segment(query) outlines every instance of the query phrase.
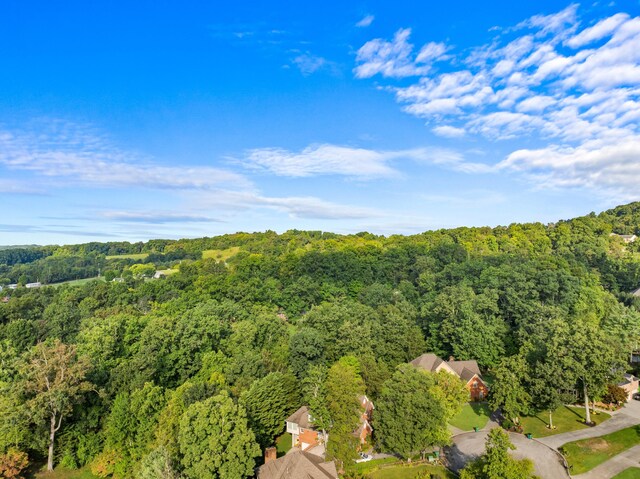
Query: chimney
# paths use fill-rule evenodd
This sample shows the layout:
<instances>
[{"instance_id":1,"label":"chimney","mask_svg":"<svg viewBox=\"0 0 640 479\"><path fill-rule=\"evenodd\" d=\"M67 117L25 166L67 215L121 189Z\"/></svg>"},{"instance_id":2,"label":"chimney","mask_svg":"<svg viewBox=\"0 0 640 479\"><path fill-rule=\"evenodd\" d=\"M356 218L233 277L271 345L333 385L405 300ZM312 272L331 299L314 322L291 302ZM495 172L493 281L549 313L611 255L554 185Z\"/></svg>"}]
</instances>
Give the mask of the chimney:
<instances>
[{"instance_id":1,"label":"chimney","mask_svg":"<svg viewBox=\"0 0 640 479\"><path fill-rule=\"evenodd\" d=\"M271 461L273 461L277 459L277 451L276 447L269 447L265 449L265 464Z\"/></svg>"}]
</instances>

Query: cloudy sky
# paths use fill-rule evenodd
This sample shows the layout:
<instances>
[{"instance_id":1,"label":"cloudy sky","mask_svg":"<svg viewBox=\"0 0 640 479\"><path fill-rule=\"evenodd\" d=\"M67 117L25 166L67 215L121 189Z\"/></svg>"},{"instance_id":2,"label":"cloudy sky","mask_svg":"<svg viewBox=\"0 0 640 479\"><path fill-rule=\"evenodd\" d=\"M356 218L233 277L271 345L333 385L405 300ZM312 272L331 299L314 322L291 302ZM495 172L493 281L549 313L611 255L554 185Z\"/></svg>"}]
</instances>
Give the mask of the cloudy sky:
<instances>
[{"instance_id":1,"label":"cloudy sky","mask_svg":"<svg viewBox=\"0 0 640 479\"><path fill-rule=\"evenodd\" d=\"M554 221L640 199L640 0L571 3L560 1L346 2L248 2L232 7L230 2L110 1L0 2L0 244L51 243L193 237L241 231L308 229L340 232L411 233L442 227L507 224L518 221Z\"/></svg>"}]
</instances>

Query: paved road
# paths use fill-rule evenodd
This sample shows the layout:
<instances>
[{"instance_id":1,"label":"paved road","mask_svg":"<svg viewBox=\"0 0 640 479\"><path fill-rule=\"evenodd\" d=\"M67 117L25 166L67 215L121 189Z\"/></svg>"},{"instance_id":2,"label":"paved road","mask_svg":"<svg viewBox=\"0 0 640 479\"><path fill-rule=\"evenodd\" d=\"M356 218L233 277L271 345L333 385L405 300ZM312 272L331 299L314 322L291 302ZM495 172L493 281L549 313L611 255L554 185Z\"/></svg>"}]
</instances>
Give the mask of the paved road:
<instances>
[{"instance_id":1,"label":"paved road","mask_svg":"<svg viewBox=\"0 0 640 479\"><path fill-rule=\"evenodd\" d=\"M640 401L632 401L616 413L612 418L597 426L541 438L538 440L552 448L558 448L568 442L605 435L625 428L640 424Z\"/></svg>"},{"instance_id":2,"label":"paved road","mask_svg":"<svg viewBox=\"0 0 640 479\"><path fill-rule=\"evenodd\" d=\"M588 472L583 474L572 476L575 479L609 479L626 469L632 467L640 467L640 444L616 456Z\"/></svg>"},{"instance_id":3,"label":"paved road","mask_svg":"<svg viewBox=\"0 0 640 479\"><path fill-rule=\"evenodd\" d=\"M512 452L513 456L519 459L528 458L533 461L536 474L543 479L557 479L570 478L564 467L562 459L558 452L535 440L530 440L520 434L510 433L510 440L516 446L516 450ZM476 459L484 453L486 438L488 434L487 429L477 433L473 432L461 434L452 438L453 445L445 449L445 455L451 468L456 472L463 468L469 461Z\"/></svg>"}]
</instances>

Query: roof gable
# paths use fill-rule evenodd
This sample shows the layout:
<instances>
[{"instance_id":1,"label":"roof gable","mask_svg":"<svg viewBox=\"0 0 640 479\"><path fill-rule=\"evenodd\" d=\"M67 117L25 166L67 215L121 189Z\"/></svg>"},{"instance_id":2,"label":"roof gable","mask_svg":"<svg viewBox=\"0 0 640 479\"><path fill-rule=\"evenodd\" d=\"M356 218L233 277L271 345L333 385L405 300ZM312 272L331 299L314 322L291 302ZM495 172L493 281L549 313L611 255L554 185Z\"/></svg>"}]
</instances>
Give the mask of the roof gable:
<instances>
[{"instance_id":1,"label":"roof gable","mask_svg":"<svg viewBox=\"0 0 640 479\"><path fill-rule=\"evenodd\" d=\"M294 449L284 456L273 461L268 462L259 468L258 479L338 479L335 463L331 462L324 462L322 458L306 452L296 449Z\"/></svg>"}]
</instances>

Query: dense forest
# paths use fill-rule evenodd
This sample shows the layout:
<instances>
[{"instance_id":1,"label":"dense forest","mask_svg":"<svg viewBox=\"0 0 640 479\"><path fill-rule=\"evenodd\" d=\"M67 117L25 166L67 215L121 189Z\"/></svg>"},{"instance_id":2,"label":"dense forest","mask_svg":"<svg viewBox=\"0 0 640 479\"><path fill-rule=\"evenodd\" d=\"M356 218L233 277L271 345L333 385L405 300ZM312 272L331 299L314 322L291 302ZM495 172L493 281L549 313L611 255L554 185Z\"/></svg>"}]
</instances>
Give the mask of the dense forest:
<instances>
[{"instance_id":1,"label":"dense forest","mask_svg":"<svg viewBox=\"0 0 640 479\"><path fill-rule=\"evenodd\" d=\"M356 477L351 468L358 447L351 433L358 422L358 394L366 393L376 404L373 441L378 449L407 457L448 441L447 421L460 406L460 389L438 375L417 374L404 364L427 351L461 360L475 359L483 370L495 376L493 403L511 420L534 411L550 411L564 402L586 402L601 398L628 368L629 355L640 346L640 298L630 293L640 286L640 240L626 243L620 234L640 234L640 202L546 226L538 223L431 231L411 236L342 235L312 231L241 233L209 238L0 249L0 412L0 471L19 471L29 463L74 468L89 466L98 477L252 478L264 452L284 431L284 418L303 405L308 405L318 426L330 432L326 456L335 459L346 477ZM418 434L405 444L411 428L391 405L398 401L417 407L425 401L409 399L415 395L429 398L428 434ZM79 284L61 282L94 277L98 279ZM21 287L35 281L44 283L40 288ZM167 271L161 278L150 278L155 270Z\"/></svg>"}]
</instances>

